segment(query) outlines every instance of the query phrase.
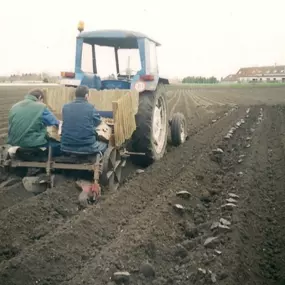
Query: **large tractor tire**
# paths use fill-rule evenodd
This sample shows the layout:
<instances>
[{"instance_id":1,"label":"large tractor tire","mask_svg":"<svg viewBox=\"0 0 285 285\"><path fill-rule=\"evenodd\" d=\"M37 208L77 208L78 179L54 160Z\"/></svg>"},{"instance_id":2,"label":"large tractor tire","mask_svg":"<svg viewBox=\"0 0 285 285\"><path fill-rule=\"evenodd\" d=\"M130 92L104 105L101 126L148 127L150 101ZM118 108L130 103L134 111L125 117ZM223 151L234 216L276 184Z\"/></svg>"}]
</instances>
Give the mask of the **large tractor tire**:
<instances>
[{"instance_id":1,"label":"large tractor tire","mask_svg":"<svg viewBox=\"0 0 285 285\"><path fill-rule=\"evenodd\" d=\"M132 155L131 158L133 163L140 166L145 167L162 158L164 155L167 143L168 129L168 110L164 85L160 84L154 92L146 91L141 93L139 99L139 105L138 112L136 115L136 123L137 127L132 137L132 148L134 152L146 153L144 156L138 155Z\"/></svg>"}]
</instances>

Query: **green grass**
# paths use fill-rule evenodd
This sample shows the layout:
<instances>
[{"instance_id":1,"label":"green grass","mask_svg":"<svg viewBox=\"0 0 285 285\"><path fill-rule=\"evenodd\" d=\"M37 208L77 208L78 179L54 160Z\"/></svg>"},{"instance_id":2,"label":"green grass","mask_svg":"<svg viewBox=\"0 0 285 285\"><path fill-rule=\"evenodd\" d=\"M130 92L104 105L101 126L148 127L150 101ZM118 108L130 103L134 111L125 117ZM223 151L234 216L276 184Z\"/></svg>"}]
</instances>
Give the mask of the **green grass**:
<instances>
[{"instance_id":1,"label":"green grass","mask_svg":"<svg viewBox=\"0 0 285 285\"><path fill-rule=\"evenodd\" d=\"M265 88L280 87L285 87L285 83L269 83L263 82L265 83L227 83L207 84L194 84L196 83L191 84L187 83L183 84L184 83L176 84L172 84L170 85L176 88L262 88L267 87Z\"/></svg>"}]
</instances>

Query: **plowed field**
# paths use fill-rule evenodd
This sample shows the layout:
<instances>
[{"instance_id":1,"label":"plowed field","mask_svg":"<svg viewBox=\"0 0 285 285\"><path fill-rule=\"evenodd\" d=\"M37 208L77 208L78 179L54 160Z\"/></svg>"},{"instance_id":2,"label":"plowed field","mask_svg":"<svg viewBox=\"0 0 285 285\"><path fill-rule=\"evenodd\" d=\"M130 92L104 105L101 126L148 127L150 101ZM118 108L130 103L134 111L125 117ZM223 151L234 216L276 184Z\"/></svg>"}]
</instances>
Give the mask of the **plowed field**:
<instances>
[{"instance_id":1,"label":"plowed field","mask_svg":"<svg viewBox=\"0 0 285 285\"><path fill-rule=\"evenodd\" d=\"M0 188L0 285L30 285L34 284L51 285L112 285L116 284L153 285L211 284L228 285L278 285L285 284L285 154L285 87L225 88L172 88L166 93L171 116L176 110L186 114L190 139L182 146L177 148L169 147L166 156L140 174L132 174L116 193L106 193L99 204L80 211L77 206L78 191L71 180L64 181L55 188L37 196L33 196L25 191L20 182ZM28 88L0 87L0 115L1 133L3 140L7 132L7 116L10 106L22 98ZM178 191L189 191L188 197L177 196ZM123 271L130 275L114 277L114 273Z\"/></svg>"}]
</instances>

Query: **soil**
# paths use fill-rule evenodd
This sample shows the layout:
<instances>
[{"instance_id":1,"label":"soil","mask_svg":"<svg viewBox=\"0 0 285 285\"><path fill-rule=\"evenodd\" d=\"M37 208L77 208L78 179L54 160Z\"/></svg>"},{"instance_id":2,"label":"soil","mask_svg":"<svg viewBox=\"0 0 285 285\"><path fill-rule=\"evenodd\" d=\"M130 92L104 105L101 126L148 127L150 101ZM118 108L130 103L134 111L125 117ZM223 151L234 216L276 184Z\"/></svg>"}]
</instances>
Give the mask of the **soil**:
<instances>
[{"instance_id":1,"label":"soil","mask_svg":"<svg viewBox=\"0 0 285 285\"><path fill-rule=\"evenodd\" d=\"M283 96L285 88L250 88L190 89L184 88L169 90L167 94L171 115L177 111L186 113L189 138L184 145L177 148L169 147L166 156L140 174L131 173L126 182L115 193L105 193L99 204L81 210L77 203L78 191L70 178L51 190L36 196L27 193L19 183L0 189L0 284L86 285L121 284L147 285L186 284L278 285L285 284L285 236L284 232L285 166L284 146L285 140L285 108ZM127 271L129 276L114 278L114 272ZM20 94L6 100L8 105L21 98ZM178 191L189 191L188 197L177 196ZM225 138L232 127L236 127L231 137ZM8 114L3 108L3 118Z\"/></svg>"}]
</instances>

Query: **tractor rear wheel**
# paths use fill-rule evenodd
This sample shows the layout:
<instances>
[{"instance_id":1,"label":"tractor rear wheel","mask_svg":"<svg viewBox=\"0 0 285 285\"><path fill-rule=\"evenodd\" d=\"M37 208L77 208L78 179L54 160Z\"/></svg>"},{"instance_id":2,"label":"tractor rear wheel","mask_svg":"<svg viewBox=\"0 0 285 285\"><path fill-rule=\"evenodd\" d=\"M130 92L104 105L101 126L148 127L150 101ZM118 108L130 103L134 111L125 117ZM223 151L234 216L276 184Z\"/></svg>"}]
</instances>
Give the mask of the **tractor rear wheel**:
<instances>
[{"instance_id":1,"label":"tractor rear wheel","mask_svg":"<svg viewBox=\"0 0 285 285\"><path fill-rule=\"evenodd\" d=\"M136 115L136 123L137 127L132 137L132 148L134 152L141 152L147 154L144 156L140 156L132 155L131 158L133 163L143 167L147 167L155 161L161 159L164 155L167 143L168 127L168 113L167 102L165 96L165 89L163 85L159 85L155 92L147 91L141 93L139 99L139 107L138 112Z\"/></svg>"}]
</instances>

